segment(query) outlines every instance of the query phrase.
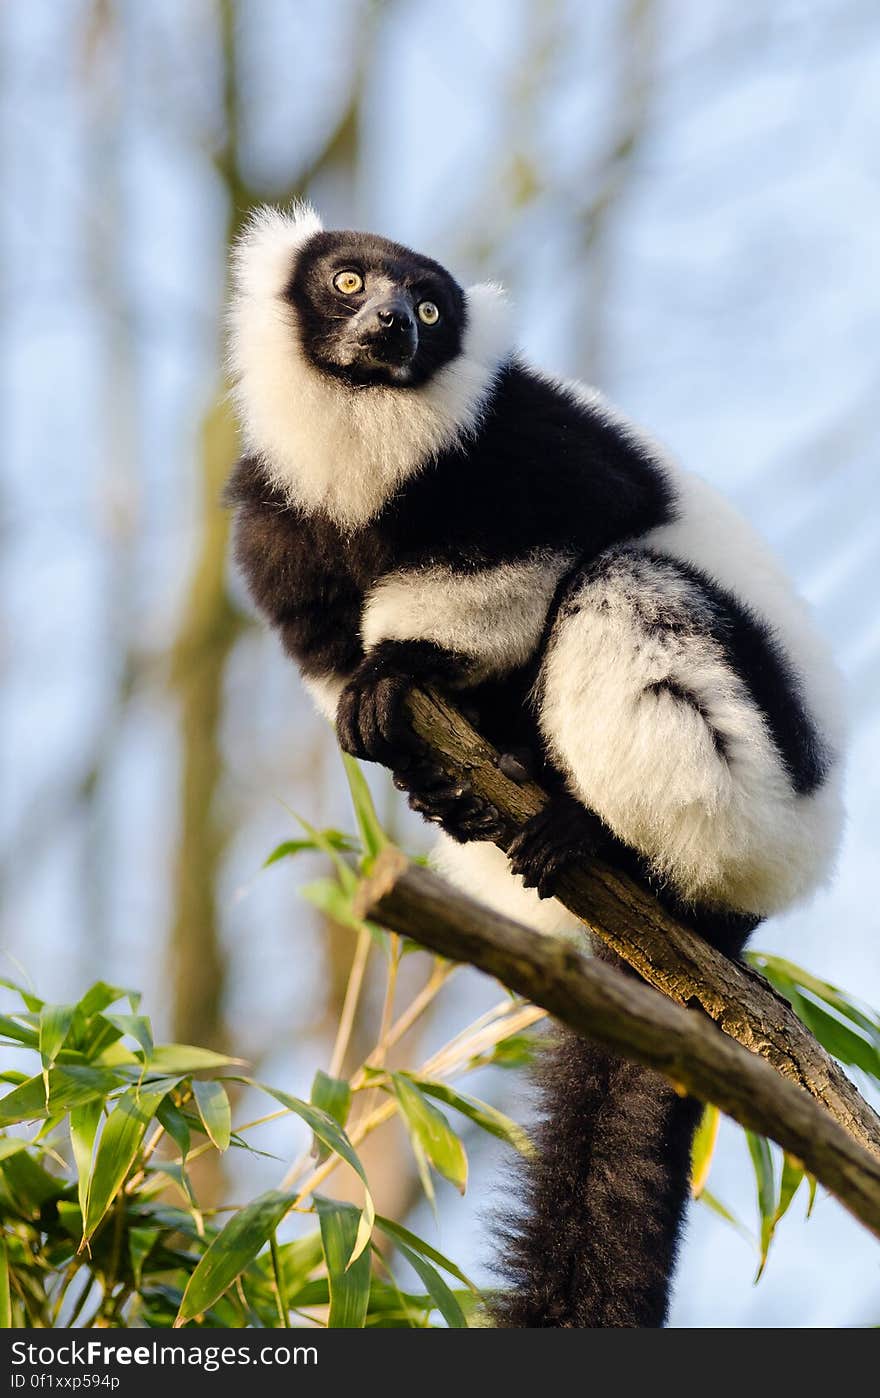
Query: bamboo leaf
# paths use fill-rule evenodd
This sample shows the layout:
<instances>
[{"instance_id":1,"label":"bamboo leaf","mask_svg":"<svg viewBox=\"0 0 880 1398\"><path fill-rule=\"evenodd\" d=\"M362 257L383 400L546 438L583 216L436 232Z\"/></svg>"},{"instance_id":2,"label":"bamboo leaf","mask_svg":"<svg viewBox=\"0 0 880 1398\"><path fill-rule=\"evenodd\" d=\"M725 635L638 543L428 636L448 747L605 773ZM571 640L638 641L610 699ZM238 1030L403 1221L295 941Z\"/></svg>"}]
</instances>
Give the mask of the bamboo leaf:
<instances>
[{"instance_id":1,"label":"bamboo leaf","mask_svg":"<svg viewBox=\"0 0 880 1398\"><path fill-rule=\"evenodd\" d=\"M409 1130L414 1149L418 1145L419 1149L443 1177L449 1180L463 1195L467 1182L467 1157L463 1146L444 1115L429 1102L412 1080L399 1073L391 1073L390 1078L404 1120ZM415 1155L419 1163L419 1150Z\"/></svg>"},{"instance_id":2,"label":"bamboo leaf","mask_svg":"<svg viewBox=\"0 0 880 1398\"><path fill-rule=\"evenodd\" d=\"M0 1328L5 1329L13 1328L8 1257L5 1238L0 1235Z\"/></svg>"},{"instance_id":3,"label":"bamboo leaf","mask_svg":"<svg viewBox=\"0 0 880 1398\"><path fill-rule=\"evenodd\" d=\"M692 1151L691 1172L691 1190L694 1198L699 1198L705 1187L709 1174L717 1140L720 1123L720 1113L718 1108L712 1105L706 1105L699 1127L695 1135Z\"/></svg>"},{"instance_id":4,"label":"bamboo leaf","mask_svg":"<svg viewBox=\"0 0 880 1398\"><path fill-rule=\"evenodd\" d=\"M147 1060L151 1060L154 1050L154 1046L151 1027L149 1019L141 1015L129 1014L113 1014L105 1016L107 1021L122 1034L134 1039L143 1051Z\"/></svg>"},{"instance_id":5,"label":"bamboo leaf","mask_svg":"<svg viewBox=\"0 0 880 1398\"><path fill-rule=\"evenodd\" d=\"M234 1214L213 1240L194 1270L186 1287L174 1324L177 1328L210 1308L226 1291L266 1244L294 1200L294 1195L277 1191L268 1191Z\"/></svg>"},{"instance_id":6,"label":"bamboo leaf","mask_svg":"<svg viewBox=\"0 0 880 1398\"><path fill-rule=\"evenodd\" d=\"M785 1214L805 1177L805 1172L801 1163L786 1152L784 1156L780 1184L779 1195L774 1215L773 1225L774 1229Z\"/></svg>"},{"instance_id":7,"label":"bamboo leaf","mask_svg":"<svg viewBox=\"0 0 880 1398\"><path fill-rule=\"evenodd\" d=\"M143 1265L160 1235L160 1230L154 1227L138 1226L131 1226L128 1230L128 1237L129 1257L136 1288L140 1289L142 1285L142 1279Z\"/></svg>"},{"instance_id":8,"label":"bamboo leaf","mask_svg":"<svg viewBox=\"0 0 880 1398\"><path fill-rule=\"evenodd\" d=\"M101 1120L103 1104L101 1099L97 1098L71 1109L69 1119L70 1136L75 1166L77 1170L79 1207L83 1218L87 1217L88 1196L90 1187L95 1138Z\"/></svg>"},{"instance_id":9,"label":"bamboo leaf","mask_svg":"<svg viewBox=\"0 0 880 1398\"><path fill-rule=\"evenodd\" d=\"M74 1006L63 1004L58 1005L44 1004L39 1012L39 1050L44 1070L53 1066L56 1057L68 1034L74 1015Z\"/></svg>"},{"instance_id":10,"label":"bamboo leaf","mask_svg":"<svg viewBox=\"0 0 880 1398\"><path fill-rule=\"evenodd\" d=\"M322 1144L346 1161L360 1178L364 1187L365 1203L353 1252L349 1261L353 1264L368 1245L375 1217L375 1209L365 1170L343 1128L325 1111L279 1090L260 1084L264 1091L282 1105L305 1121Z\"/></svg>"},{"instance_id":11,"label":"bamboo leaf","mask_svg":"<svg viewBox=\"0 0 880 1398\"><path fill-rule=\"evenodd\" d=\"M214 1081L193 1080L192 1088L198 1111L208 1137L219 1151L223 1152L229 1147L231 1135L231 1112L228 1097L221 1083Z\"/></svg>"},{"instance_id":12,"label":"bamboo leaf","mask_svg":"<svg viewBox=\"0 0 880 1398\"><path fill-rule=\"evenodd\" d=\"M185 1075L194 1072L241 1065L244 1061L195 1046L179 1044L163 1044L155 1047L147 1063L150 1073L177 1074Z\"/></svg>"},{"instance_id":13,"label":"bamboo leaf","mask_svg":"<svg viewBox=\"0 0 880 1398\"><path fill-rule=\"evenodd\" d=\"M713 1194L709 1190L704 1188L699 1196L699 1202L704 1205L734 1228L750 1245L754 1246L754 1239L750 1232L732 1212Z\"/></svg>"},{"instance_id":14,"label":"bamboo leaf","mask_svg":"<svg viewBox=\"0 0 880 1398\"><path fill-rule=\"evenodd\" d=\"M178 1147L181 1153L181 1165L185 1166L186 1158L189 1153L191 1145L190 1130L185 1116L175 1104L170 1095L165 1097L157 1111L157 1119Z\"/></svg>"},{"instance_id":15,"label":"bamboo leaf","mask_svg":"<svg viewBox=\"0 0 880 1398\"><path fill-rule=\"evenodd\" d=\"M777 1196L773 1159L769 1143L766 1138L750 1131L745 1132L756 1180L760 1228L760 1260L755 1282L759 1281L764 1269L773 1233Z\"/></svg>"},{"instance_id":16,"label":"bamboo leaf","mask_svg":"<svg viewBox=\"0 0 880 1398\"><path fill-rule=\"evenodd\" d=\"M315 1195L315 1203L318 1211L323 1249L329 1281L330 1307L327 1323L329 1328L363 1328L369 1303L371 1274L370 1251L364 1250L354 1256L361 1230L361 1212L353 1205Z\"/></svg>"},{"instance_id":17,"label":"bamboo leaf","mask_svg":"<svg viewBox=\"0 0 880 1398\"><path fill-rule=\"evenodd\" d=\"M350 1086L347 1081L329 1076L319 1069L313 1081L310 1096L311 1103L325 1111L338 1122L341 1127L345 1126L350 1108L352 1095ZM329 1154L328 1148L315 1138L315 1154L320 1162Z\"/></svg>"},{"instance_id":18,"label":"bamboo leaf","mask_svg":"<svg viewBox=\"0 0 880 1398\"><path fill-rule=\"evenodd\" d=\"M104 1097L119 1085L120 1078L113 1072L85 1066L72 1065L48 1070L48 1104L46 1094L46 1082L42 1074L26 1080L0 1100L0 1127L24 1121L40 1119L64 1111L98 1097Z\"/></svg>"},{"instance_id":19,"label":"bamboo leaf","mask_svg":"<svg viewBox=\"0 0 880 1398\"><path fill-rule=\"evenodd\" d=\"M363 847L364 856L371 861L389 842L380 824L370 790L358 761L347 753L341 753L356 820Z\"/></svg>"},{"instance_id":20,"label":"bamboo leaf","mask_svg":"<svg viewBox=\"0 0 880 1398\"><path fill-rule=\"evenodd\" d=\"M397 1245L400 1252L418 1274L431 1298L450 1328L468 1328L466 1319L456 1298L447 1284L433 1266L417 1252L409 1248L398 1239Z\"/></svg>"},{"instance_id":21,"label":"bamboo leaf","mask_svg":"<svg viewBox=\"0 0 880 1398\"><path fill-rule=\"evenodd\" d=\"M351 1103L352 1093L348 1082L328 1075L319 1069L316 1073L312 1085L310 1096L311 1103L329 1114L341 1127L345 1127Z\"/></svg>"},{"instance_id":22,"label":"bamboo leaf","mask_svg":"<svg viewBox=\"0 0 880 1398\"><path fill-rule=\"evenodd\" d=\"M84 1243L90 1238L112 1204L136 1157L148 1125L169 1088L164 1084L160 1091L129 1089L121 1096L105 1122L93 1167L83 1234Z\"/></svg>"},{"instance_id":23,"label":"bamboo leaf","mask_svg":"<svg viewBox=\"0 0 880 1398\"><path fill-rule=\"evenodd\" d=\"M264 861L263 869L285 858L292 857L302 852L318 850L320 847L315 840L306 838L297 840L290 840L280 843ZM341 853L356 852L357 846L349 836L336 830L328 829L322 832L325 842Z\"/></svg>"},{"instance_id":24,"label":"bamboo leaf","mask_svg":"<svg viewBox=\"0 0 880 1398\"><path fill-rule=\"evenodd\" d=\"M488 1133L510 1145L525 1157L532 1157L535 1153L534 1147L526 1132L518 1124L489 1104L456 1091L446 1083L408 1073L401 1074L417 1085L423 1093L442 1101L454 1108Z\"/></svg>"},{"instance_id":25,"label":"bamboo leaf","mask_svg":"<svg viewBox=\"0 0 880 1398\"><path fill-rule=\"evenodd\" d=\"M427 1258L460 1281L475 1295L479 1294L475 1285L456 1264L420 1237L395 1221L379 1215L375 1221L380 1230L412 1250Z\"/></svg>"},{"instance_id":26,"label":"bamboo leaf","mask_svg":"<svg viewBox=\"0 0 880 1398\"><path fill-rule=\"evenodd\" d=\"M38 1048L39 1039L38 1032L31 1027L19 1023L15 1018L0 1014L0 1035L34 1049Z\"/></svg>"}]
</instances>

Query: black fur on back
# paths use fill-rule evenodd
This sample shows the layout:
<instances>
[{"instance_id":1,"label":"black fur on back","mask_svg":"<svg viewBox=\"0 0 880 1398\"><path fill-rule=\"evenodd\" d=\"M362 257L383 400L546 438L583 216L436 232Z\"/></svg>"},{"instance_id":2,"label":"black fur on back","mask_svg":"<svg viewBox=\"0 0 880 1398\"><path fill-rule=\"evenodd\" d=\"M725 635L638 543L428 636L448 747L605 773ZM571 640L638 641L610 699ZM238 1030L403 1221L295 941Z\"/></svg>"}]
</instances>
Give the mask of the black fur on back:
<instances>
[{"instance_id":1,"label":"black fur on back","mask_svg":"<svg viewBox=\"0 0 880 1398\"><path fill-rule=\"evenodd\" d=\"M661 1074L620 1058L587 1039L561 1028L540 1058L537 1076L541 1115L535 1133L536 1157L523 1164L524 1202L518 1215L502 1215L499 1227L502 1255L498 1269L507 1285L492 1305L492 1319L497 1326L511 1328L657 1328L665 1324L689 1195L691 1148L703 1106L696 1099L678 1094ZM757 919L729 917L706 921L699 929L728 953L737 954ZM599 941L594 954L629 975L637 974Z\"/></svg>"}]
</instances>

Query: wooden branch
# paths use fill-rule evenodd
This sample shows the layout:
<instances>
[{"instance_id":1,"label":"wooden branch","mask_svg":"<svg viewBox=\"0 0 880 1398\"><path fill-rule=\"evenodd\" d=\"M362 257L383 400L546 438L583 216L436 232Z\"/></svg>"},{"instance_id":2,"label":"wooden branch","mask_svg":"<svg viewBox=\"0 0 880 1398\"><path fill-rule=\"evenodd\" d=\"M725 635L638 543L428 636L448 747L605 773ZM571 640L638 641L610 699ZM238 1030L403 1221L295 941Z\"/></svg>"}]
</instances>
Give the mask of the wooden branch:
<instances>
[{"instance_id":1,"label":"wooden branch","mask_svg":"<svg viewBox=\"0 0 880 1398\"><path fill-rule=\"evenodd\" d=\"M857 1142L880 1157L880 1119L842 1071L782 999L763 978L743 964L733 962L666 913L649 894L627 878L600 863L564 872L558 891L559 900L651 984L677 1003L699 1009L746 1049L765 1058L783 1076L813 1096ZM547 795L534 783L517 784L498 769L498 755L453 706L432 691L415 690L410 699L410 717L414 729L450 773L465 774L477 792L487 798L509 822L509 831L499 843L505 849L518 828L547 802Z\"/></svg>"},{"instance_id":2,"label":"wooden branch","mask_svg":"<svg viewBox=\"0 0 880 1398\"><path fill-rule=\"evenodd\" d=\"M788 1081L759 1056L743 1048L696 1009L685 1009L628 975L584 954L565 940L538 935L468 897L427 869L411 864L397 849L387 849L379 856L373 874L360 887L356 906L358 912L446 957L478 966L553 1015L562 1023L622 1055L660 1071L678 1087L719 1108L746 1127L772 1138L799 1160L860 1221L880 1238L880 1158L867 1150L807 1092Z\"/></svg>"}]
</instances>

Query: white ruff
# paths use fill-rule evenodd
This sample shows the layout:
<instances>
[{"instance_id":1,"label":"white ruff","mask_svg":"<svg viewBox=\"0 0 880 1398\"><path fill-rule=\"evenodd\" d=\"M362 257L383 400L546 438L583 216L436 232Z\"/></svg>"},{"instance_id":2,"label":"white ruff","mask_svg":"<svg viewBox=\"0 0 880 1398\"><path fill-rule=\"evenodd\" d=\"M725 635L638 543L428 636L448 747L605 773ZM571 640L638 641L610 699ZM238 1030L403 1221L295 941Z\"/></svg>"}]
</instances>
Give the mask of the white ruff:
<instances>
[{"instance_id":1,"label":"white ruff","mask_svg":"<svg viewBox=\"0 0 880 1398\"><path fill-rule=\"evenodd\" d=\"M231 311L230 365L235 385L233 391L248 450L259 454L273 483L295 504L310 512L323 511L345 530L357 529L375 516L401 483L442 452L474 433L509 346L506 301L500 288L488 283L467 289L468 322L461 353L422 387L412 389L381 386L348 387L317 370L302 354L294 309L283 298L299 252L322 225L316 213L301 204L287 213L267 207L257 212L239 242L233 259L234 296Z\"/></svg>"}]
</instances>

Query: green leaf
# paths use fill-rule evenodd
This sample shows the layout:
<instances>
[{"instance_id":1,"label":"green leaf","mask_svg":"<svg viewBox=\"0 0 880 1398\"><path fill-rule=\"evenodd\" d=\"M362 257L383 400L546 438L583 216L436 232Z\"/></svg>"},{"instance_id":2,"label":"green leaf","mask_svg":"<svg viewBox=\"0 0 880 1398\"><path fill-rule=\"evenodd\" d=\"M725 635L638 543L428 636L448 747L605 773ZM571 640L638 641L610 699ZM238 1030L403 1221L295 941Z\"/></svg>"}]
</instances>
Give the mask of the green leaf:
<instances>
[{"instance_id":1,"label":"green leaf","mask_svg":"<svg viewBox=\"0 0 880 1398\"><path fill-rule=\"evenodd\" d=\"M350 792L355 816L365 855L368 860L372 860L389 842L380 824L370 790L359 764L356 759L345 753L341 754Z\"/></svg>"},{"instance_id":2,"label":"green leaf","mask_svg":"<svg viewBox=\"0 0 880 1398\"><path fill-rule=\"evenodd\" d=\"M87 1019L107 1008L111 1005L123 999L128 998L130 1002L137 999L136 993L104 982L98 981L91 986L80 1000L76 1007L83 1016Z\"/></svg>"},{"instance_id":3,"label":"green leaf","mask_svg":"<svg viewBox=\"0 0 880 1398\"><path fill-rule=\"evenodd\" d=\"M79 1206L84 1219L87 1215L87 1204L90 1185L95 1140L102 1113L102 1102L100 1097L71 1109L69 1120L71 1142L74 1159L77 1171Z\"/></svg>"},{"instance_id":4,"label":"green leaf","mask_svg":"<svg viewBox=\"0 0 880 1398\"><path fill-rule=\"evenodd\" d=\"M428 1293L450 1328L468 1328L466 1319L456 1298L447 1284L435 1269L425 1258L415 1251L410 1249L398 1239L397 1246L401 1254L415 1270L425 1286Z\"/></svg>"},{"instance_id":5,"label":"green leaf","mask_svg":"<svg viewBox=\"0 0 880 1398\"><path fill-rule=\"evenodd\" d=\"M98 1097L104 1097L120 1084L119 1076L109 1071L85 1066L70 1066L52 1068L48 1072L49 1099L47 1104L45 1079L41 1074L27 1080L0 1099L0 1127L23 1121L40 1119L66 1110Z\"/></svg>"},{"instance_id":6,"label":"green leaf","mask_svg":"<svg viewBox=\"0 0 880 1398\"><path fill-rule=\"evenodd\" d=\"M770 1145L766 1138L747 1130L745 1134L756 1178L760 1228L760 1260L755 1282L759 1280L764 1269L773 1232L777 1197L774 1166Z\"/></svg>"},{"instance_id":7,"label":"green leaf","mask_svg":"<svg viewBox=\"0 0 880 1398\"><path fill-rule=\"evenodd\" d=\"M417 1085L423 1093L442 1101L451 1106L490 1134L512 1146L525 1157L532 1157L535 1153L534 1146L527 1134L517 1123L487 1103L458 1092L446 1083L408 1073L400 1074Z\"/></svg>"},{"instance_id":8,"label":"green leaf","mask_svg":"<svg viewBox=\"0 0 880 1398\"><path fill-rule=\"evenodd\" d=\"M160 1235L160 1230L154 1227L138 1226L131 1226L128 1230L128 1236L129 1258L136 1288L141 1289L143 1265Z\"/></svg>"},{"instance_id":9,"label":"green leaf","mask_svg":"<svg viewBox=\"0 0 880 1398\"><path fill-rule=\"evenodd\" d=\"M38 1047L39 1037L37 1031L30 1027L19 1023L16 1019L5 1015L0 1015L0 1035L34 1049Z\"/></svg>"},{"instance_id":10,"label":"green leaf","mask_svg":"<svg viewBox=\"0 0 880 1398\"><path fill-rule=\"evenodd\" d=\"M349 1262L354 1262L366 1248L370 1238L375 1217L375 1210L365 1170L343 1128L325 1111L279 1090L260 1084L263 1091L304 1120L321 1143L348 1163L361 1179L364 1187L365 1201L355 1245Z\"/></svg>"},{"instance_id":11,"label":"green leaf","mask_svg":"<svg viewBox=\"0 0 880 1398\"><path fill-rule=\"evenodd\" d=\"M331 832L324 831L313 826L299 814L293 813L296 820L305 830L316 847L330 859L336 872L340 887L348 894L353 894L357 886L358 880L354 870L342 857L333 839L329 837Z\"/></svg>"},{"instance_id":12,"label":"green leaf","mask_svg":"<svg viewBox=\"0 0 880 1398\"><path fill-rule=\"evenodd\" d=\"M319 1229L303 1237L278 1247L278 1255L286 1289L290 1292L299 1288L308 1276L321 1262L324 1253ZM268 1259L266 1268L268 1272Z\"/></svg>"},{"instance_id":13,"label":"green leaf","mask_svg":"<svg viewBox=\"0 0 880 1398\"><path fill-rule=\"evenodd\" d=\"M463 1195L467 1182L467 1158L463 1145L443 1114L429 1102L412 1080L399 1073L391 1073L390 1077L402 1114L411 1136L440 1174L456 1186Z\"/></svg>"},{"instance_id":14,"label":"green leaf","mask_svg":"<svg viewBox=\"0 0 880 1398\"><path fill-rule=\"evenodd\" d=\"M694 1138L691 1163L691 1190L694 1198L699 1198L703 1191L707 1182L715 1149L720 1123L720 1113L718 1108L712 1105L706 1105L699 1126Z\"/></svg>"},{"instance_id":15,"label":"green leaf","mask_svg":"<svg viewBox=\"0 0 880 1398\"><path fill-rule=\"evenodd\" d=\"M774 1215L773 1223L774 1229L785 1214L805 1177L805 1172L802 1164L789 1154L785 1152L780 1183L779 1195Z\"/></svg>"},{"instance_id":16,"label":"green leaf","mask_svg":"<svg viewBox=\"0 0 880 1398\"><path fill-rule=\"evenodd\" d=\"M302 852L320 850L319 846L314 839L286 840L276 847L264 862L263 869L285 858L294 856ZM357 846L350 836L336 830L325 829L322 833L326 843L339 852L356 852Z\"/></svg>"},{"instance_id":17,"label":"green leaf","mask_svg":"<svg viewBox=\"0 0 880 1398\"><path fill-rule=\"evenodd\" d=\"M5 1239L0 1235L0 1328L5 1329L13 1328L8 1258Z\"/></svg>"},{"instance_id":18,"label":"green leaf","mask_svg":"<svg viewBox=\"0 0 880 1398\"><path fill-rule=\"evenodd\" d=\"M7 1186L25 1211L38 1211L47 1203L58 1198L67 1188L66 1181L51 1174L25 1150L8 1155L0 1162L0 1168Z\"/></svg>"},{"instance_id":19,"label":"green leaf","mask_svg":"<svg viewBox=\"0 0 880 1398\"><path fill-rule=\"evenodd\" d=\"M192 1085L193 1093L201 1120L208 1136L218 1150L223 1153L229 1146L231 1134L231 1114L229 1101L226 1092L221 1083L214 1081L194 1080Z\"/></svg>"},{"instance_id":20,"label":"green leaf","mask_svg":"<svg viewBox=\"0 0 880 1398\"><path fill-rule=\"evenodd\" d=\"M164 1098L157 1111L157 1119L178 1147L181 1153L181 1162L184 1166L191 1147L190 1131L186 1118L183 1113L175 1104L169 1095Z\"/></svg>"},{"instance_id":21,"label":"green leaf","mask_svg":"<svg viewBox=\"0 0 880 1398\"><path fill-rule=\"evenodd\" d=\"M816 996L830 1005L865 1031L879 1049L880 1047L880 1015L865 1004L851 997L838 987L813 975L794 963L785 959L758 952L746 954L751 963L764 974L767 979L785 994L785 987L793 985Z\"/></svg>"},{"instance_id":22,"label":"green leaf","mask_svg":"<svg viewBox=\"0 0 880 1398\"><path fill-rule=\"evenodd\" d=\"M10 979L0 977L0 985L18 994L28 1010L34 1014L38 1014L44 1002L18 983Z\"/></svg>"},{"instance_id":23,"label":"green leaf","mask_svg":"<svg viewBox=\"0 0 880 1398\"><path fill-rule=\"evenodd\" d=\"M294 1201L295 1195L272 1190L263 1194L232 1216L214 1239L194 1270L186 1287L174 1325L178 1327L209 1309L225 1292L246 1267L251 1263L268 1240Z\"/></svg>"},{"instance_id":24,"label":"green leaf","mask_svg":"<svg viewBox=\"0 0 880 1398\"><path fill-rule=\"evenodd\" d=\"M475 1295L479 1294L476 1286L461 1270L457 1265L421 1238L394 1220L378 1215L375 1222L381 1231L407 1247L432 1261L464 1284Z\"/></svg>"},{"instance_id":25,"label":"green leaf","mask_svg":"<svg viewBox=\"0 0 880 1398\"><path fill-rule=\"evenodd\" d=\"M787 995L796 1013L830 1054L843 1063L858 1067L875 1079L880 1080L880 1051L867 1039L855 1030L844 1024L827 1010L792 988Z\"/></svg>"},{"instance_id":26,"label":"green leaf","mask_svg":"<svg viewBox=\"0 0 880 1398\"><path fill-rule=\"evenodd\" d=\"M177 1074L185 1075L194 1072L219 1068L242 1065L244 1060L233 1058L199 1047L181 1044L163 1044L155 1047L148 1060L147 1067L150 1073Z\"/></svg>"},{"instance_id":27,"label":"green leaf","mask_svg":"<svg viewBox=\"0 0 880 1398\"><path fill-rule=\"evenodd\" d=\"M494 1066L505 1069L520 1069L528 1066L534 1061L539 1048L533 1036L522 1034L512 1034L493 1046L489 1051L477 1055L470 1060L469 1067Z\"/></svg>"},{"instance_id":28,"label":"green leaf","mask_svg":"<svg viewBox=\"0 0 880 1398\"><path fill-rule=\"evenodd\" d=\"M750 1245L754 1246L754 1240L749 1231L731 1211L713 1194L709 1190L704 1188L699 1196L699 1202L707 1207L714 1213L732 1226Z\"/></svg>"},{"instance_id":29,"label":"green leaf","mask_svg":"<svg viewBox=\"0 0 880 1398\"><path fill-rule=\"evenodd\" d=\"M147 1060L151 1059L154 1052L154 1046L150 1021L144 1016L132 1014L112 1014L105 1017L108 1022L122 1034L134 1039L143 1051Z\"/></svg>"},{"instance_id":30,"label":"green leaf","mask_svg":"<svg viewBox=\"0 0 880 1398\"><path fill-rule=\"evenodd\" d=\"M23 1150L27 1149L27 1141L21 1138L15 1137L0 1137L0 1162L12 1155L16 1154Z\"/></svg>"},{"instance_id":31,"label":"green leaf","mask_svg":"<svg viewBox=\"0 0 880 1398\"><path fill-rule=\"evenodd\" d=\"M815 1203L817 1191L817 1180L815 1176L808 1174L806 1176L808 1183L808 1198L806 1216L809 1219L813 1211Z\"/></svg>"},{"instance_id":32,"label":"green leaf","mask_svg":"<svg viewBox=\"0 0 880 1398\"><path fill-rule=\"evenodd\" d=\"M136 1157L147 1128L168 1089L166 1084L159 1091L129 1089L121 1096L106 1121L102 1131L93 1169L83 1233L83 1242L90 1238L112 1204Z\"/></svg>"},{"instance_id":33,"label":"green leaf","mask_svg":"<svg viewBox=\"0 0 880 1398\"><path fill-rule=\"evenodd\" d=\"M313 1104L329 1114L341 1127L345 1127L351 1103L352 1095L350 1086L347 1081L329 1076L320 1069L316 1072L311 1088L310 1099Z\"/></svg>"},{"instance_id":34,"label":"green leaf","mask_svg":"<svg viewBox=\"0 0 880 1398\"><path fill-rule=\"evenodd\" d=\"M40 1010L39 1023L39 1049L44 1070L52 1067L59 1051L66 1038L74 1016L74 1006L62 1004L58 1005L44 1004Z\"/></svg>"},{"instance_id":35,"label":"green leaf","mask_svg":"<svg viewBox=\"0 0 880 1398\"><path fill-rule=\"evenodd\" d=\"M315 1195L315 1204L319 1215L322 1243L329 1281L330 1307L327 1323L329 1328L364 1328L370 1293L371 1269L370 1253L366 1249L354 1256L361 1228L361 1212L353 1205Z\"/></svg>"}]
</instances>

